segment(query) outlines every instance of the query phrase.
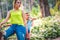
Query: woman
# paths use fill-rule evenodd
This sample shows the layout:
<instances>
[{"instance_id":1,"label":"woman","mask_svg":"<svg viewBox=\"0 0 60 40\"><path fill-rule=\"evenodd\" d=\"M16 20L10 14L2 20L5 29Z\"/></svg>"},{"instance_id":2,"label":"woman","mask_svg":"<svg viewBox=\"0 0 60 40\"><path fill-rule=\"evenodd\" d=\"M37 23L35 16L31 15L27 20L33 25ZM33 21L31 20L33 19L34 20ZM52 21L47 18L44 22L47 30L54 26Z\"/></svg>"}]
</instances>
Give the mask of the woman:
<instances>
[{"instance_id":1,"label":"woman","mask_svg":"<svg viewBox=\"0 0 60 40\"><path fill-rule=\"evenodd\" d=\"M23 26L25 25L24 12L23 14L21 9L20 11L19 9L21 5L21 0L14 0L14 5L13 6L14 8L8 12L6 19L2 22L0 23L0 27L1 29L1 25L2 25L8 21L10 18L10 23L12 24L11 27L8 28L4 33L5 33L4 36L5 40L10 36L15 33L16 33L18 40L25 40L26 30L27 29Z\"/></svg>"}]
</instances>

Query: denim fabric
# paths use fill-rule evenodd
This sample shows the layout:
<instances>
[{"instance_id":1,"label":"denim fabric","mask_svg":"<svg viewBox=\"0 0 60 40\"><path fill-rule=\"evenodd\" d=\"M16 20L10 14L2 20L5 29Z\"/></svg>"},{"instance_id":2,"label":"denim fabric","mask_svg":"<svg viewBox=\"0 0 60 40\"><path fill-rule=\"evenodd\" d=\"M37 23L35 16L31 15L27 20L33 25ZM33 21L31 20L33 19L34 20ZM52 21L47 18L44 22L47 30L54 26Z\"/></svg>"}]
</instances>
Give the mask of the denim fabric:
<instances>
[{"instance_id":1,"label":"denim fabric","mask_svg":"<svg viewBox=\"0 0 60 40\"><path fill-rule=\"evenodd\" d=\"M18 40L25 40L26 30L26 28L24 26L15 24L12 24L11 27L10 27L4 32L6 32L6 36L5 34L4 37L6 40L7 38L15 33L16 33Z\"/></svg>"}]
</instances>

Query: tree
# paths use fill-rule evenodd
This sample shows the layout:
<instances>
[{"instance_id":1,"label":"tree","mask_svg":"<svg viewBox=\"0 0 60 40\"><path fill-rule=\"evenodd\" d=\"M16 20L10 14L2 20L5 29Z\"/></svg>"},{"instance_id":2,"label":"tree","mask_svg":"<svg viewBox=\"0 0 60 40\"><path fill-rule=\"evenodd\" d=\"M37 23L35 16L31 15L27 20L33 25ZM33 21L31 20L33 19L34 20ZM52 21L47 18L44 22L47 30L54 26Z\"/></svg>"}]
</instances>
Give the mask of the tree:
<instances>
[{"instance_id":1,"label":"tree","mask_svg":"<svg viewBox=\"0 0 60 40\"><path fill-rule=\"evenodd\" d=\"M0 19L2 19L1 14L1 0L0 1Z\"/></svg>"},{"instance_id":2,"label":"tree","mask_svg":"<svg viewBox=\"0 0 60 40\"><path fill-rule=\"evenodd\" d=\"M56 0L48 0L48 3L50 8L54 8L55 4L56 4Z\"/></svg>"},{"instance_id":3,"label":"tree","mask_svg":"<svg viewBox=\"0 0 60 40\"><path fill-rule=\"evenodd\" d=\"M39 0L40 10L41 8L42 17L50 16L50 13L49 9L48 0Z\"/></svg>"}]
</instances>

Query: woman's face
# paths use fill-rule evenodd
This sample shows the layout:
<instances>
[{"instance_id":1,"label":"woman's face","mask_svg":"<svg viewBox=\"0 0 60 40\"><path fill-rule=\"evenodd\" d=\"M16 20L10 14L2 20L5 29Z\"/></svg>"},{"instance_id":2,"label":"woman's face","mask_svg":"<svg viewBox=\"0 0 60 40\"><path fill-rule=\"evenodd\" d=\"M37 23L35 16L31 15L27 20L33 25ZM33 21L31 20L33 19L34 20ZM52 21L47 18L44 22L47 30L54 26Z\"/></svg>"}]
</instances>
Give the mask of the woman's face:
<instances>
[{"instance_id":1,"label":"woman's face","mask_svg":"<svg viewBox=\"0 0 60 40\"><path fill-rule=\"evenodd\" d=\"M19 0L17 0L15 4L15 7L18 8L21 6L21 1Z\"/></svg>"}]
</instances>

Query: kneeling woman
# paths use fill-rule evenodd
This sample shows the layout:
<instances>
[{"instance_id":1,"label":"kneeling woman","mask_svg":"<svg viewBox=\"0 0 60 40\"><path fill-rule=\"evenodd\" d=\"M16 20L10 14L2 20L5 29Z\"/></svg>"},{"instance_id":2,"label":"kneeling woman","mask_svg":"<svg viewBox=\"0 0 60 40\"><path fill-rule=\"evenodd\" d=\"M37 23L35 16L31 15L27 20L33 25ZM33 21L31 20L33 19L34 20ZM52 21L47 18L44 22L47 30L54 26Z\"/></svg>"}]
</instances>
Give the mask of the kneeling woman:
<instances>
[{"instance_id":1,"label":"kneeling woman","mask_svg":"<svg viewBox=\"0 0 60 40\"><path fill-rule=\"evenodd\" d=\"M0 28L1 26L1 25L5 23L10 19L12 21L10 23L12 24L11 27L10 27L4 32L5 34L4 35L5 39L6 39L13 34L16 33L18 40L25 40L26 30L25 26L24 28L25 23L24 18L25 20L24 15L25 14L21 12L23 11L19 9L21 5L21 0L14 0L14 5L13 6L14 8L7 13L7 15L6 19L2 22L0 24Z\"/></svg>"}]
</instances>

